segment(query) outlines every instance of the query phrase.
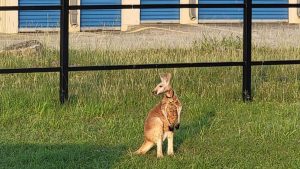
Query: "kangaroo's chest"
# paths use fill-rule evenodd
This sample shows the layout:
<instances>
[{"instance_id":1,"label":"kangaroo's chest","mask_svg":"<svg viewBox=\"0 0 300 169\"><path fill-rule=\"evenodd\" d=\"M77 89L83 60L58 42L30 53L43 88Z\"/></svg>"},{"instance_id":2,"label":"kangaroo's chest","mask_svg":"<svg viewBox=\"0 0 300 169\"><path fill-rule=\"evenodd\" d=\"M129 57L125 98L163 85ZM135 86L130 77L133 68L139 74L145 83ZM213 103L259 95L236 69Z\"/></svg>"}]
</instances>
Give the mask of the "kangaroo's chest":
<instances>
[{"instance_id":1,"label":"kangaroo's chest","mask_svg":"<svg viewBox=\"0 0 300 169\"><path fill-rule=\"evenodd\" d=\"M168 121L164 119L164 131L169 131L169 130L168 126L169 128L168 122L171 124L171 125L175 125L177 121L178 117L178 113L179 101L178 99L171 98L167 98L162 101L162 110L164 110L167 114Z\"/></svg>"},{"instance_id":2,"label":"kangaroo's chest","mask_svg":"<svg viewBox=\"0 0 300 169\"><path fill-rule=\"evenodd\" d=\"M168 119L171 124L175 124L178 117L178 107L175 103L174 101L171 101L167 103L166 106L166 110L168 117Z\"/></svg>"}]
</instances>

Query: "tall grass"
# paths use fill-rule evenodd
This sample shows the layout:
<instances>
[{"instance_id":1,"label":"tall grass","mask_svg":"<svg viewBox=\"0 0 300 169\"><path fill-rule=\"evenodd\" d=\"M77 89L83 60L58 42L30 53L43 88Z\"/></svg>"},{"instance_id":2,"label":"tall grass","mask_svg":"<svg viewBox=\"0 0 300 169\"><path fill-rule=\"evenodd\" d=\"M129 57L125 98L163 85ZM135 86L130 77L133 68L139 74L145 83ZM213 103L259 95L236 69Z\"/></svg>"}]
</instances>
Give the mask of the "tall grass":
<instances>
[{"instance_id":1,"label":"tall grass","mask_svg":"<svg viewBox=\"0 0 300 169\"><path fill-rule=\"evenodd\" d=\"M243 103L241 99L241 68L237 67L227 68L198 68L182 69L105 71L97 72L70 72L70 101L65 105L60 105L58 101L58 73L0 75L0 168L298 168L300 164L299 158L300 96L300 66L264 66L253 68L253 79L254 99L253 103ZM229 61L240 61L242 56L240 39L230 38L219 41L207 39L201 42L195 42L192 48L180 49L162 49L111 51L84 51L70 50L70 65L97 65L188 62ZM150 95L150 91L159 81L158 74L162 72L171 72L174 76L172 83L175 90L184 105L182 127L175 135L175 158L167 157L161 160L156 160L154 149L148 155L141 157L131 155L133 151L142 143L143 135L143 122L147 113L161 98ZM58 51L47 49L42 53L35 56L20 56L2 55L1 67L7 68L36 66L41 67L58 65ZM275 49L255 46L253 50L254 58L263 60L280 59L281 54L288 54L297 57L300 53L300 49L296 48L288 49Z\"/></svg>"}]
</instances>

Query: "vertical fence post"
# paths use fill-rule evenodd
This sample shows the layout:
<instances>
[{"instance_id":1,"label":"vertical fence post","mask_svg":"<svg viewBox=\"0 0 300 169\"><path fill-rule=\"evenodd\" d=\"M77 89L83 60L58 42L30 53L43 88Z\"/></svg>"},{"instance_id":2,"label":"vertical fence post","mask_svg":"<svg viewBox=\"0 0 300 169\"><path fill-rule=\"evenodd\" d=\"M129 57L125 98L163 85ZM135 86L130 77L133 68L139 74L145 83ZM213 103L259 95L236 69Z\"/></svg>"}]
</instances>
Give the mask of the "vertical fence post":
<instances>
[{"instance_id":1,"label":"vertical fence post","mask_svg":"<svg viewBox=\"0 0 300 169\"><path fill-rule=\"evenodd\" d=\"M61 0L60 20L60 101L63 105L64 102L68 100L68 68L69 52L68 54L69 38L69 0Z\"/></svg>"},{"instance_id":2,"label":"vertical fence post","mask_svg":"<svg viewBox=\"0 0 300 169\"><path fill-rule=\"evenodd\" d=\"M243 29L243 63L244 61L243 70L243 100L246 101L250 101L252 100L251 87L251 65L252 59L251 61L252 55L252 48L251 50L252 44L251 46L252 38L252 0L244 0L244 6Z\"/></svg>"}]
</instances>

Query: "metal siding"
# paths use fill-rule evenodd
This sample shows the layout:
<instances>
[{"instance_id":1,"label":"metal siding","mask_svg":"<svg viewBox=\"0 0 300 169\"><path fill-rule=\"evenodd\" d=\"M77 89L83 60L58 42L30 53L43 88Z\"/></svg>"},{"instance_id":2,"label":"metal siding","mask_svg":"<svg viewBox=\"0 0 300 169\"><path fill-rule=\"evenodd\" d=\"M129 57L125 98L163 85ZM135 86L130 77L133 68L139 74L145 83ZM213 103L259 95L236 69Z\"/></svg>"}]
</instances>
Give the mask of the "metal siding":
<instances>
[{"instance_id":1,"label":"metal siding","mask_svg":"<svg viewBox=\"0 0 300 169\"><path fill-rule=\"evenodd\" d=\"M107 10L82 10L81 13L81 27L84 28L90 27L92 28L99 27L103 28L104 27L120 27L121 25L121 10L119 9L111 9ZM121 0L81 0L81 4L84 5L119 5L121 4Z\"/></svg>"},{"instance_id":2,"label":"metal siding","mask_svg":"<svg viewBox=\"0 0 300 169\"><path fill-rule=\"evenodd\" d=\"M170 22L174 21L179 22L180 16L180 9L175 8L171 9L162 8L160 9L141 9L141 21L149 21L160 22L158 21L166 22L170 21ZM180 0L141 0L141 4L180 4Z\"/></svg>"},{"instance_id":3,"label":"metal siding","mask_svg":"<svg viewBox=\"0 0 300 169\"><path fill-rule=\"evenodd\" d=\"M53 10L47 11L39 10L37 11L19 11L19 28L48 28L59 27L60 12L58 11ZM61 1L57 0L19 0L19 6L36 6L59 5Z\"/></svg>"},{"instance_id":4,"label":"metal siding","mask_svg":"<svg viewBox=\"0 0 300 169\"><path fill-rule=\"evenodd\" d=\"M199 8L199 20L233 20L237 19L242 20L243 18L243 9L239 8L218 8L220 9L214 8ZM266 19L269 20L287 20L288 18L288 9L286 8L263 8L259 9L253 9L253 19L262 20ZM214 1L210 0L199 0L199 4L238 4L243 3L243 0L218 0ZM274 3L283 4L287 4L289 0L253 0L253 4L270 4Z\"/></svg>"},{"instance_id":5,"label":"metal siding","mask_svg":"<svg viewBox=\"0 0 300 169\"><path fill-rule=\"evenodd\" d=\"M262 19L279 20L287 20L288 18L288 8L263 8L261 9L253 9L253 18L256 19ZM253 3L258 4L273 4L271 3L278 4L287 4L289 3L288 0L253 0Z\"/></svg>"}]
</instances>

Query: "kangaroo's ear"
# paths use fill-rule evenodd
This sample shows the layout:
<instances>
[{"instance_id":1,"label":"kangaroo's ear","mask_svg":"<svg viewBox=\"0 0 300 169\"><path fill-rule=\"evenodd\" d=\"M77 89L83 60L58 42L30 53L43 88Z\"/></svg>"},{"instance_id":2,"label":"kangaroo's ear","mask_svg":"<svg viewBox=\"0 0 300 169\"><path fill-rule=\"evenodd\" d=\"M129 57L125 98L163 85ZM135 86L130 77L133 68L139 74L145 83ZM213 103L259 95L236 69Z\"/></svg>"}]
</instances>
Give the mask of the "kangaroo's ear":
<instances>
[{"instance_id":1,"label":"kangaroo's ear","mask_svg":"<svg viewBox=\"0 0 300 169\"><path fill-rule=\"evenodd\" d=\"M162 74L160 75L161 81L166 83L169 84L171 80L172 76L170 73L165 73L167 74Z\"/></svg>"}]
</instances>

